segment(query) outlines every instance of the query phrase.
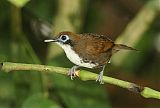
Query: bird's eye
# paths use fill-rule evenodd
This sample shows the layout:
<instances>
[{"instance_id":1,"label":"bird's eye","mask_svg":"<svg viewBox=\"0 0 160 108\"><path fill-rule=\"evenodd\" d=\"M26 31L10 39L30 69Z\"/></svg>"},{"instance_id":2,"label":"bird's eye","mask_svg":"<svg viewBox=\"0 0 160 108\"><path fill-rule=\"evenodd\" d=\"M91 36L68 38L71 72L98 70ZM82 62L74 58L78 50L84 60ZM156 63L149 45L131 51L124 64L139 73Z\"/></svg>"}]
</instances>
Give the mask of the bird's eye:
<instances>
[{"instance_id":1,"label":"bird's eye","mask_svg":"<svg viewBox=\"0 0 160 108\"><path fill-rule=\"evenodd\" d=\"M61 41L62 39L63 41L67 39L68 38L64 35L62 35L61 37Z\"/></svg>"},{"instance_id":2,"label":"bird's eye","mask_svg":"<svg viewBox=\"0 0 160 108\"><path fill-rule=\"evenodd\" d=\"M69 41L70 39L68 35L61 35L58 40L59 40L59 42L63 43L63 44Z\"/></svg>"},{"instance_id":3,"label":"bird's eye","mask_svg":"<svg viewBox=\"0 0 160 108\"><path fill-rule=\"evenodd\" d=\"M60 38L61 41L64 42L68 41L69 40L69 36L67 35L61 35Z\"/></svg>"},{"instance_id":4,"label":"bird's eye","mask_svg":"<svg viewBox=\"0 0 160 108\"><path fill-rule=\"evenodd\" d=\"M71 41L69 36L64 34L62 35L60 35L59 39L58 37L58 42L62 44L69 44L70 42Z\"/></svg>"}]
</instances>

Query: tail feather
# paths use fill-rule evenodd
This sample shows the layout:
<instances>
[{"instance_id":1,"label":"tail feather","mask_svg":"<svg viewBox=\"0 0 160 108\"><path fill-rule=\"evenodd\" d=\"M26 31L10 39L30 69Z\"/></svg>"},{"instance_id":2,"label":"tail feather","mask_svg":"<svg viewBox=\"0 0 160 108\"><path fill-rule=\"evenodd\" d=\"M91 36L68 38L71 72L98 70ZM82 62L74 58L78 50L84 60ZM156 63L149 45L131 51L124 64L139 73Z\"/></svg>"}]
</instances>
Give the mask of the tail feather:
<instances>
[{"instance_id":1,"label":"tail feather","mask_svg":"<svg viewBox=\"0 0 160 108\"><path fill-rule=\"evenodd\" d=\"M114 44L116 45L112 48L115 50L130 50L139 51L131 47L121 44Z\"/></svg>"}]
</instances>

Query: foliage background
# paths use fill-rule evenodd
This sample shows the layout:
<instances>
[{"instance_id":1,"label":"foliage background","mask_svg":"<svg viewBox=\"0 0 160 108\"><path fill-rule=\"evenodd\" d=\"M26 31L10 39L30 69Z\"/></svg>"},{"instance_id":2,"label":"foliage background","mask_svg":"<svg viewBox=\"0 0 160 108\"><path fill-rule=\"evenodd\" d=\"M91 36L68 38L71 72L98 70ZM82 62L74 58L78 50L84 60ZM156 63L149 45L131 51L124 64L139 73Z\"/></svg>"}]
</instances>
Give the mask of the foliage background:
<instances>
[{"instance_id":1,"label":"foliage background","mask_svg":"<svg viewBox=\"0 0 160 108\"><path fill-rule=\"evenodd\" d=\"M70 67L73 65L65 56L61 48L52 44L47 45L42 41L51 34L43 35L41 28L43 24L47 24L47 26L52 26L52 29L46 29L52 32L53 35L61 31L67 30L79 33L90 32L100 34L106 34L113 40L120 42L124 39L123 43L134 47L140 50L140 53L124 52L117 53L113 58L107 69L105 74L110 76L148 86L155 89L160 90L160 79L159 81L160 69L160 18L159 14L160 10L159 0L118 0L114 1L110 0L67 0L36 0L32 1L22 0L0 0L0 61L6 61L28 63L45 64L66 67ZM0 108L46 108L103 108L148 108L153 107L158 108L160 104L159 100L151 99L145 99L137 95L115 86L109 85L100 85L92 81L83 82L76 78L73 82L66 76L56 74L52 75L35 72L24 72L4 73L0 71ZM136 20L140 15L143 20ZM147 12L145 14L140 13L142 10ZM121 59L121 55L125 55L122 61ZM143 31L144 26L148 27ZM127 28L133 28L129 31ZM123 36L128 32L127 36ZM131 35L135 33L135 37ZM148 18L147 22L143 23ZM138 35L139 31L142 34ZM150 12L146 9L152 10Z\"/></svg>"}]
</instances>

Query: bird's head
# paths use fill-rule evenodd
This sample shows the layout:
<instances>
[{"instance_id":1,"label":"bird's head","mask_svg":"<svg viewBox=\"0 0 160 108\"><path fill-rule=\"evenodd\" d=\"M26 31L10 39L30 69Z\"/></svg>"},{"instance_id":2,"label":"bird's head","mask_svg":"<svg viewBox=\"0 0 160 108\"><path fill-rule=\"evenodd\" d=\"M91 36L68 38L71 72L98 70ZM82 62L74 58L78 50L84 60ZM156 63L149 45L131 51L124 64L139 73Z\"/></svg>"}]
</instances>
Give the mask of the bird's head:
<instances>
[{"instance_id":1,"label":"bird's head","mask_svg":"<svg viewBox=\"0 0 160 108\"><path fill-rule=\"evenodd\" d=\"M54 42L61 45L68 45L72 46L76 43L75 42L79 40L79 37L77 36L78 35L71 32L67 31L63 32L61 32L55 37L51 39L45 40L43 41L46 42Z\"/></svg>"}]
</instances>

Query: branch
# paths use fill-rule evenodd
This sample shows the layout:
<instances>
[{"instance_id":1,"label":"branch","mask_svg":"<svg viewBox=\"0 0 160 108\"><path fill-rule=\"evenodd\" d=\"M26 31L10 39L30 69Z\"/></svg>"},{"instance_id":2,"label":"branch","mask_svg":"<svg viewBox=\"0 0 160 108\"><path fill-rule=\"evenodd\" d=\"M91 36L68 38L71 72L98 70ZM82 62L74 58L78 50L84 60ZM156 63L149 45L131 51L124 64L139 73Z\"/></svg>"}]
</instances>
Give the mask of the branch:
<instances>
[{"instance_id":1,"label":"branch","mask_svg":"<svg viewBox=\"0 0 160 108\"><path fill-rule=\"evenodd\" d=\"M0 71L9 72L25 70L29 71L29 70L42 72L57 73L66 75L67 74L68 68L57 67L51 66L42 65L32 64L15 63L7 62L2 62L4 63L0 63ZM160 99L160 92L152 89L148 87L139 86L139 85L129 82L125 81L110 77L106 76L104 76L103 79L105 83L107 83L118 86L124 88L128 89L130 91L137 93L146 98L153 98ZM77 74L80 79L84 81L91 80L96 80L97 76L97 74L87 71L83 70L81 70L77 72L79 74Z\"/></svg>"}]
</instances>

